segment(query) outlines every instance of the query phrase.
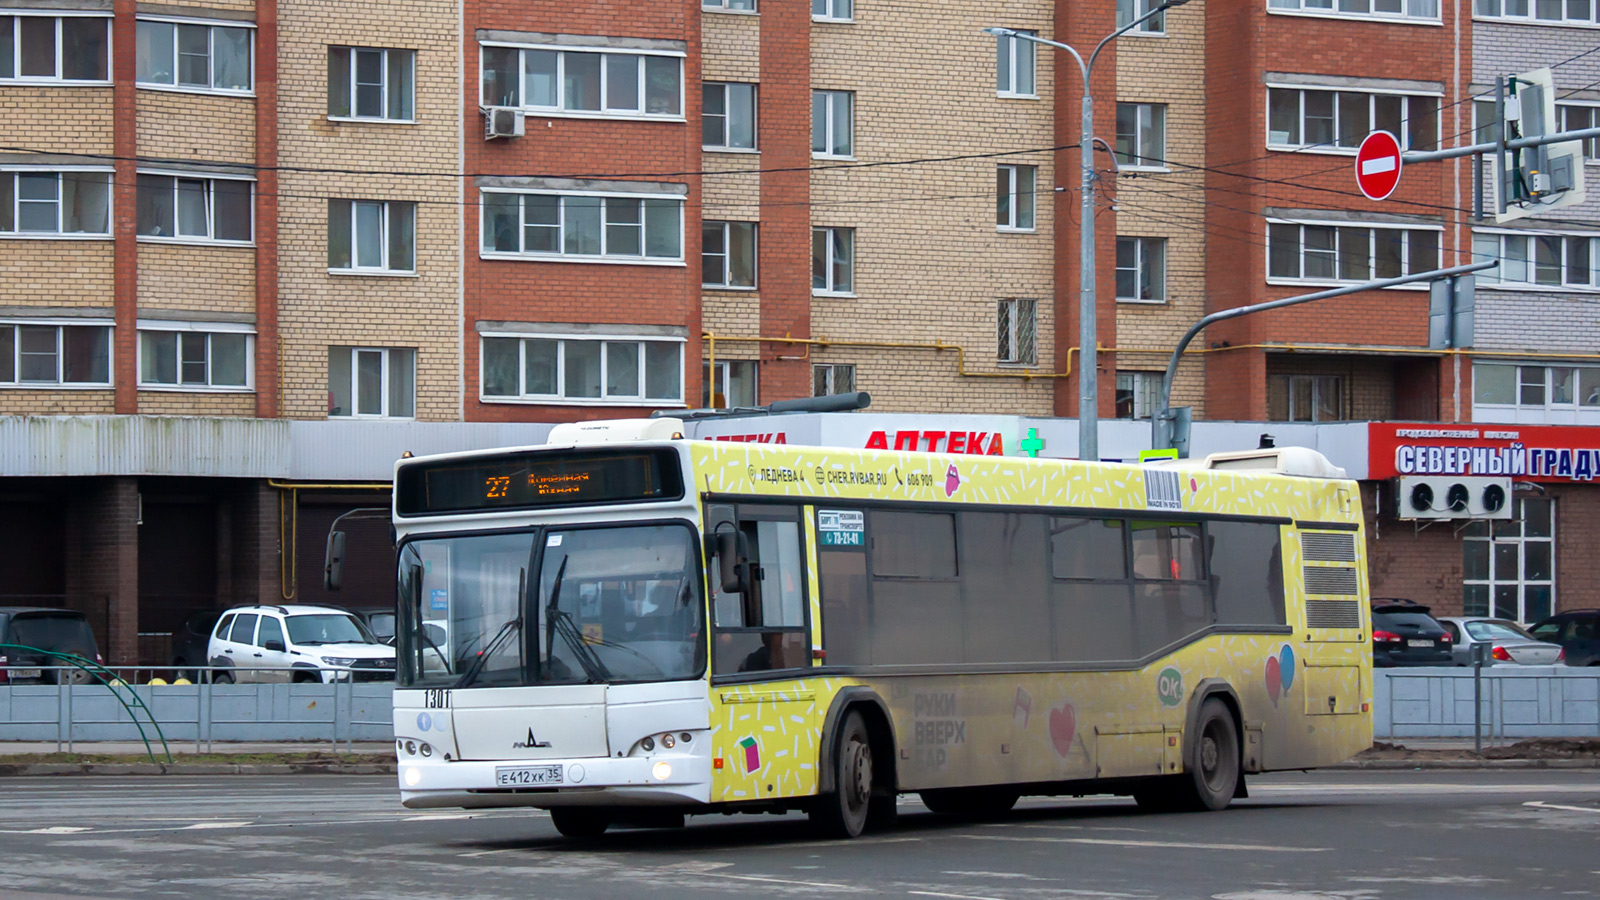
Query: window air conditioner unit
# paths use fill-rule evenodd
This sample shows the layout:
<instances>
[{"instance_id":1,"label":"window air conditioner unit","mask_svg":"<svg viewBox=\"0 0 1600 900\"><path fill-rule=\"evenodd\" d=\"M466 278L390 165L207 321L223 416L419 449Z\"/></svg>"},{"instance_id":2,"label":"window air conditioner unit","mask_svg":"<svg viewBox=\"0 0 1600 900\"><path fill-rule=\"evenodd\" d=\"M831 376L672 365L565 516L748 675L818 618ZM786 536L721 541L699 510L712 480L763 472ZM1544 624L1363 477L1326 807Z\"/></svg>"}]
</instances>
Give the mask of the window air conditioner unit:
<instances>
[{"instance_id":1,"label":"window air conditioner unit","mask_svg":"<svg viewBox=\"0 0 1600 900\"><path fill-rule=\"evenodd\" d=\"M485 110L485 140L520 137L525 134L525 113L520 110L501 108L490 108Z\"/></svg>"},{"instance_id":2,"label":"window air conditioner unit","mask_svg":"<svg viewBox=\"0 0 1600 900\"><path fill-rule=\"evenodd\" d=\"M1462 476L1402 476L1396 480L1396 517L1400 519L1511 519L1511 478Z\"/></svg>"}]
</instances>

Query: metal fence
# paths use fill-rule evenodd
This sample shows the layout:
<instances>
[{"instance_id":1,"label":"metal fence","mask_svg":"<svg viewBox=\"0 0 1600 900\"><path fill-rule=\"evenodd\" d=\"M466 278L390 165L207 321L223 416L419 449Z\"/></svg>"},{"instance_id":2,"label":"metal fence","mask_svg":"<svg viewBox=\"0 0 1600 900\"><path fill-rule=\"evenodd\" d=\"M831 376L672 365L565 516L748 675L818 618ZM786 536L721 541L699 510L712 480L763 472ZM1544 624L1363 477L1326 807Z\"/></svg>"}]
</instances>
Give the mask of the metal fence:
<instances>
[{"instance_id":1,"label":"metal fence","mask_svg":"<svg viewBox=\"0 0 1600 900\"><path fill-rule=\"evenodd\" d=\"M192 742L197 752L210 750L214 742L328 742L333 750L349 750L354 741L392 741L393 682L356 682L346 679L325 683L212 683L205 669L199 684L136 684L169 667L117 667L116 691L136 693L169 743ZM92 682L51 684L0 684L0 741L55 742L58 751L72 752L79 742L157 740L147 720L136 721L108 684ZM63 682L82 672L71 667L38 667ZM247 671L282 676L283 669L263 670L235 667L225 670L234 677Z\"/></svg>"},{"instance_id":2,"label":"metal fence","mask_svg":"<svg viewBox=\"0 0 1600 900\"><path fill-rule=\"evenodd\" d=\"M1535 738L1600 737L1600 669L1557 666L1494 666L1483 668L1478 709L1474 710L1474 671L1467 667L1374 669L1374 729L1378 738L1473 738L1475 721L1481 721L1483 739L1493 741Z\"/></svg>"}]
</instances>

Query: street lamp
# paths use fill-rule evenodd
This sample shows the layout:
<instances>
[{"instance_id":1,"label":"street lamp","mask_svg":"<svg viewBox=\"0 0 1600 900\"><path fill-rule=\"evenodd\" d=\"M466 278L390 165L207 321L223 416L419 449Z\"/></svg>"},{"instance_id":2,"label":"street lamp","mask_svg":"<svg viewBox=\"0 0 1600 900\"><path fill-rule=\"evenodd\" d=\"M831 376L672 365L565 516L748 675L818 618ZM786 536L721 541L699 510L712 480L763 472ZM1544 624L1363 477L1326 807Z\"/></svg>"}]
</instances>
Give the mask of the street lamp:
<instances>
[{"instance_id":1,"label":"street lamp","mask_svg":"<svg viewBox=\"0 0 1600 900\"><path fill-rule=\"evenodd\" d=\"M1189 0L1167 0L1112 32L1099 42L1086 63L1077 50L1072 46L1008 28L993 27L982 30L998 39L1012 38L1046 45L1067 51L1077 63L1083 78L1082 111L1082 131L1079 145L1081 169L1080 331L1079 459L1090 461L1098 461L1098 356L1095 277L1095 259L1093 133L1093 102L1090 87L1093 67L1101 51L1114 39L1166 10L1183 4Z\"/></svg>"}]
</instances>

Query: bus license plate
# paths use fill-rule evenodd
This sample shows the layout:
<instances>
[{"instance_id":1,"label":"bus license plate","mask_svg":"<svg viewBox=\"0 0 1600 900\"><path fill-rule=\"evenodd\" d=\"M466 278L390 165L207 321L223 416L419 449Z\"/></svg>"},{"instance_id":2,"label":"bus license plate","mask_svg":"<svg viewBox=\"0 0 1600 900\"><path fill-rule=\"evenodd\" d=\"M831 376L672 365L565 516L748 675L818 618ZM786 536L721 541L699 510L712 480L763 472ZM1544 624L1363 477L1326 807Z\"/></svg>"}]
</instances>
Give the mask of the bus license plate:
<instances>
[{"instance_id":1,"label":"bus license plate","mask_svg":"<svg viewBox=\"0 0 1600 900\"><path fill-rule=\"evenodd\" d=\"M1428 639L1410 639L1407 643L1409 647L1418 648L1431 648L1435 646L1435 641Z\"/></svg>"},{"instance_id":2,"label":"bus license plate","mask_svg":"<svg viewBox=\"0 0 1600 900\"><path fill-rule=\"evenodd\" d=\"M511 767L497 767L496 772L496 786L526 786L559 784L563 783L562 766L555 765L545 766Z\"/></svg>"}]
</instances>

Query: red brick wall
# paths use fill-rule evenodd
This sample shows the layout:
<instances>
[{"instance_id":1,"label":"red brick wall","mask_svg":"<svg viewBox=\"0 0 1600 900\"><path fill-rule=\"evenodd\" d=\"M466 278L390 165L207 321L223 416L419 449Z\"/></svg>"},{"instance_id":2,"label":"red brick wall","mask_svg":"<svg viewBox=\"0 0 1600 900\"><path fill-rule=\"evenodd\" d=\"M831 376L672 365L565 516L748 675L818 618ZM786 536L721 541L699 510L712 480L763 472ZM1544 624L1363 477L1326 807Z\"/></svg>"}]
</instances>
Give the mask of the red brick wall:
<instances>
[{"instance_id":1,"label":"red brick wall","mask_svg":"<svg viewBox=\"0 0 1600 900\"><path fill-rule=\"evenodd\" d=\"M809 338L811 297L809 196L811 155L810 3L806 0L764 0L761 5L760 90L761 165L766 171L761 177L761 205L759 251L761 335ZM810 396L812 389L810 363L804 360L779 360L779 356L807 356L804 348L779 344L763 344L759 366L759 403Z\"/></svg>"},{"instance_id":2,"label":"red brick wall","mask_svg":"<svg viewBox=\"0 0 1600 900\"><path fill-rule=\"evenodd\" d=\"M276 168L278 161L278 139L277 4L276 0L257 0L255 108L257 181L256 188L255 274L256 296L255 414L258 418L279 416L278 313L278 180Z\"/></svg>"},{"instance_id":3,"label":"red brick wall","mask_svg":"<svg viewBox=\"0 0 1600 900\"><path fill-rule=\"evenodd\" d=\"M479 342L474 326L479 320L687 326L691 337L685 352L685 398L697 406L700 392L699 331L700 181L700 126L699 3L688 0L643 4L607 2L564 3L467 0L464 13L464 159L468 174L576 176L689 184L684 231L685 267L480 260L478 189L469 177L464 185L464 334L465 418L470 421L567 421L640 415L640 409L480 403ZM689 53L684 65L685 123L528 117L526 138L485 142L479 105L480 69L476 28L686 41Z\"/></svg>"},{"instance_id":4,"label":"red brick wall","mask_svg":"<svg viewBox=\"0 0 1600 900\"><path fill-rule=\"evenodd\" d=\"M112 379L115 389L115 411L119 414L138 413L136 357L137 335L137 254L136 231L137 218L136 169L137 140L136 125L136 54L130 50L136 43L136 5L134 0L115 0L112 45L116 50L113 55L114 180L114 314Z\"/></svg>"},{"instance_id":5,"label":"red brick wall","mask_svg":"<svg viewBox=\"0 0 1600 900\"><path fill-rule=\"evenodd\" d=\"M67 513L65 582L68 606L85 611L96 627L99 650L109 664L138 664L138 588L139 492L136 478L92 478L74 480Z\"/></svg>"}]
</instances>

